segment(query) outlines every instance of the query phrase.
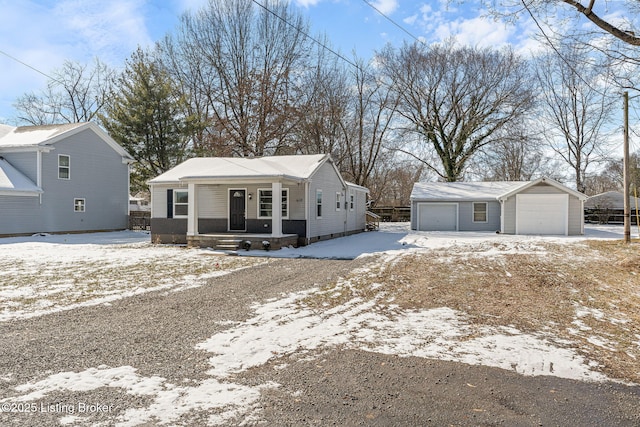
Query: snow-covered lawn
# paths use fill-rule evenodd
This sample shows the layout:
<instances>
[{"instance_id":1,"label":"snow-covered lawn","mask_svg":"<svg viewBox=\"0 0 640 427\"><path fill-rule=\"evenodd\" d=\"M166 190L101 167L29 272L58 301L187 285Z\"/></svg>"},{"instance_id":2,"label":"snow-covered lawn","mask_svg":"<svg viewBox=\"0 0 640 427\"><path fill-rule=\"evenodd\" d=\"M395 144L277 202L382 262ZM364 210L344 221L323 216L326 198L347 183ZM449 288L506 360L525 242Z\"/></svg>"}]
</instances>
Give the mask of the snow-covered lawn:
<instances>
[{"instance_id":1,"label":"snow-covered lawn","mask_svg":"<svg viewBox=\"0 0 640 427\"><path fill-rule=\"evenodd\" d=\"M83 235L0 239L0 320L17 319L90 304L98 304L137 293L161 289L176 291L201 284L207 277L260 262L269 262L269 257L315 257L338 258L371 257L371 263L338 282L254 305L252 317L243 322L227 324L228 328L196 346L210 353L210 379L191 385L171 385L165 378L140 376L135 366L97 366L81 372L59 372L15 388L22 395L11 400L30 401L59 390L82 391L106 386L153 399L149 406L127 410L117 421L121 425L139 425L156 419L163 423L176 422L182 414L192 410L217 410L208 422L219 425L238 415L259 414L255 406L263 389L279 386L270 382L253 387L234 382L234 374L271 362L281 367L314 354L316 350L338 345L393 355L430 358L497 367L527 375L549 375L585 381L608 381L597 355L579 349L581 339L612 354L620 350L612 334L594 331L594 322L622 328L627 341L624 350L633 361L640 356L640 330L618 306L615 316L610 315L611 301L602 301L603 310L586 301L574 303L572 328L561 331L553 330L553 318L539 330L525 330L513 324L479 324L465 309L442 306L408 308L400 302L393 279L384 274L412 256L436 257L442 262L471 260L481 266L483 258L499 264L508 255L533 257L558 256L558 245L579 245L586 240L622 239L622 227L589 226L585 237L546 237L498 235L491 233L441 233L411 232L406 224L383 224L381 230L279 251L241 251L238 257L219 257L212 251L149 244L149 235L130 232ZM63 421L71 424L83 422L81 418L70 414ZM640 293L636 293L631 305L640 308ZM579 256L580 250L566 250L566 257ZM507 278L513 274L506 270L498 273ZM636 280L632 268L628 280Z\"/></svg>"},{"instance_id":2,"label":"snow-covered lawn","mask_svg":"<svg viewBox=\"0 0 640 427\"><path fill-rule=\"evenodd\" d=\"M202 285L206 278L225 274L232 270L269 261L265 259L255 259L215 256L209 251L171 246L151 245L149 233L123 231L121 232L61 235L37 235L29 237L5 238L0 239L0 321L34 316L89 305L104 304L114 300L146 292L161 290L174 291Z\"/></svg>"}]
</instances>

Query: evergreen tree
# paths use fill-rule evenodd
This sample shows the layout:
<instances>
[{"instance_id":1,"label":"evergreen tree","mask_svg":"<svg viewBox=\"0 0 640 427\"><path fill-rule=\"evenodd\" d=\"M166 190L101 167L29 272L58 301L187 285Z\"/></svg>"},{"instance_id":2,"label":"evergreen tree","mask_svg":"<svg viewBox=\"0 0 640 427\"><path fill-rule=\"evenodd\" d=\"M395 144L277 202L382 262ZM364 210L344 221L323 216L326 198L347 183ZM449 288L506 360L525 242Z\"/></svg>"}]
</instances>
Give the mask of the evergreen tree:
<instances>
[{"instance_id":1,"label":"evergreen tree","mask_svg":"<svg viewBox=\"0 0 640 427\"><path fill-rule=\"evenodd\" d=\"M112 96L105 107L105 114L101 115L102 123L111 136L129 152L136 160L131 173L131 191L136 192L147 188L146 181L166 171L189 157L191 138L197 127L195 118L186 114L186 101L176 88L175 84L160 62L153 55L138 48L126 62L125 69L115 82Z\"/></svg>"}]
</instances>

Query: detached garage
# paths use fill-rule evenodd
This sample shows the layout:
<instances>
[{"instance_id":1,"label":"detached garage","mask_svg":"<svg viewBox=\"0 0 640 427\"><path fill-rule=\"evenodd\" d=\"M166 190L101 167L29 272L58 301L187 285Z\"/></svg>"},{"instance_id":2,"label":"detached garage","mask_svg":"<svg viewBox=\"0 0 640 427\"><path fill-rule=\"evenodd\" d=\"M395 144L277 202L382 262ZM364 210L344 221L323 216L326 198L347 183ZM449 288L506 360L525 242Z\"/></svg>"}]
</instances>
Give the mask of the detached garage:
<instances>
[{"instance_id":1,"label":"detached garage","mask_svg":"<svg viewBox=\"0 0 640 427\"><path fill-rule=\"evenodd\" d=\"M584 233L583 204L587 197L551 179L543 178L533 181L433 183L415 183L411 197L411 228L418 231L493 231L510 234L553 235L580 235Z\"/></svg>"}]
</instances>

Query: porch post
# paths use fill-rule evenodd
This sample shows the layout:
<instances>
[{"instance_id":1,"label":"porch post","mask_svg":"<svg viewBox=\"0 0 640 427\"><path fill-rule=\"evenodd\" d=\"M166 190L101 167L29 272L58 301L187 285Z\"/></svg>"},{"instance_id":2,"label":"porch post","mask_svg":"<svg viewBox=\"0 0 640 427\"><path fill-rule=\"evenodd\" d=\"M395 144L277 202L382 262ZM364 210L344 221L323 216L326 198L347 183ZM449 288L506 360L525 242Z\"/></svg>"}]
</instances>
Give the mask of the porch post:
<instances>
[{"instance_id":1,"label":"porch post","mask_svg":"<svg viewBox=\"0 0 640 427\"><path fill-rule=\"evenodd\" d=\"M198 235L198 207L197 188L195 183L188 183L188 206L187 229L187 236L194 236Z\"/></svg>"},{"instance_id":2,"label":"porch post","mask_svg":"<svg viewBox=\"0 0 640 427\"><path fill-rule=\"evenodd\" d=\"M273 182L272 185L272 237L282 237L282 184L279 182Z\"/></svg>"}]
</instances>

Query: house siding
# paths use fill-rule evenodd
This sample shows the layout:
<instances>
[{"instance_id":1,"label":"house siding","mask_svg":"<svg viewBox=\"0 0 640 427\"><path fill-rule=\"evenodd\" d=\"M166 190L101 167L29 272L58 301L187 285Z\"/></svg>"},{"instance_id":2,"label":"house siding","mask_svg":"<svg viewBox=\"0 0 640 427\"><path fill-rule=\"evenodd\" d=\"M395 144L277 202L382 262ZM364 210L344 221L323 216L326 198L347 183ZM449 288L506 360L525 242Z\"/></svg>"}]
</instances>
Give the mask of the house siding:
<instances>
[{"instance_id":1,"label":"house siding","mask_svg":"<svg viewBox=\"0 0 640 427\"><path fill-rule=\"evenodd\" d=\"M272 220L268 218L259 218L258 208L259 200L258 189L271 189L273 183L264 181L264 183L246 185L238 184L222 184L218 185L206 184L197 185L198 209L198 233L228 233L228 212L229 208L228 195L231 189L245 189L247 194L246 205L246 233L270 233L272 229ZM289 190L289 219L283 219L283 232L296 234L305 238L306 226L304 214L305 199L304 192L304 184L295 182L284 182L281 188ZM178 189L186 189L188 185L181 183L173 184L153 184L151 192L151 206L153 218L167 218L167 190ZM174 228L170 223L157 221L152 229L152 234L174 234ZM183 220L179 217L176 221ZM251 194L251 200L247 197Z\"/></svg>"},{"instance_id":2,"label":"house siding","mask_svg":"<svg viewBox=\"0 0 640 427\"><path fill-rule=\"evenodd\" d=\"M84 130L55 143L53 151L42 153L42 164L41 177L43 194L39 197L24 197L6 196L1 199L0 208L0 234L8 235L41 232L74 232L125 229L127 224L129 188L128 175L128 165L123 163L121 155L117 153L95 133L91 130ZM15 167L36 182L37 152L28 153L2 153L3 157L10 160ZM70 180L58 179L58 154L68 154L71 159ZM76 198L85 200L85 212L74 212L74 202Z\"/></svg>"},{"instance_id":3,"label":"house siding","mask_svg":"<svg viewBox=\"0 0 640 427\"><path fill-rule=\"evenodd\" d=\"M24 175L33 181L34 184L37 184L37 152L6 153L0 152L0 156L4 157L10 164Z\"/></svg>"},{"instance_id":4,"label":"house siding","mask_svg":"<svg viewBox=\"0 0 640 427\"><path fill-rule=\"evenodd\" d=\"M5 196L0 196L0 235L23 234L49 231L39 226L39 221L44 215L42 206L39 201L39 197Z\"/></svg>"},{"instance_id":5,"label":"house siding","mask_svg":"<svg viewBox=\"0 0 640 427\"><path fill-rule=\"evenodd\" d=\"M332 165L326 161L316 172L311 178L309 186L309 234L308 238L314 240L326 237L327 238L346 233L347 229L346 224L346 216L343 202L340 210L336 212L336 192L345 193L345 189L340 179ZM322 190L322 217L318 219L316 209L316 198L317 190Z\"/></svg>"},{"instance_id":6,"label":"house siding","mask_svg":"<svg viewBox=\"0 0 640 427\"><path fill-rule=\"evenodd\" d=\"M500 220L501 210L500 203L496 201L479 200L475 201L444 200L440 201L425 201L418 199L414 199L411 204L411 228L417 231L418 221L418 212L417 205L423 203L452 203L458 205L458 231L500 231ZM473 222L473 203L487 202L487 222Z\"/></svg>"},{"instance_id":7,"label":"house siding","mask_svg":"<svg viewBox=\"0 0 640 427\"><path fill-rule=\"evenodd\" d=\"M46 230L54 232L125 229L127 225L128 205L128 165L123 163L121 156L92 131L85 130L56 143L54 151L42 154L42 187L44 192L42 198L48 214L42 221ZM70 180L58 179L58 158L60 154L70 155ZM73 205L75 198L82 198L86 200L85 212L74 212Z\"/></svg>"}]
</instances>

